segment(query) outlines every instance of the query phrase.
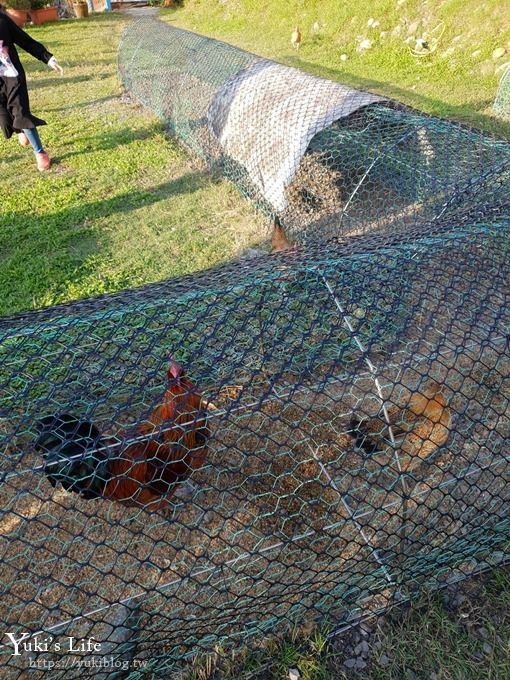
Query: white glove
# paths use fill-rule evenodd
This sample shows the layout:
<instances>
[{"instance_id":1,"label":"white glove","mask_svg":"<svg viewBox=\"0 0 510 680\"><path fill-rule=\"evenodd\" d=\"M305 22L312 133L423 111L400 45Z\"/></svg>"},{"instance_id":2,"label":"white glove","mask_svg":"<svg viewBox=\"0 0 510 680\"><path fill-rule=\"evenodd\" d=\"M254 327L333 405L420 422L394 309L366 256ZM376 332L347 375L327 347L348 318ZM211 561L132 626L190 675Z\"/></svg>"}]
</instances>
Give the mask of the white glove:
<instances>
[{"instance_id":1,"label":"white glove","mask_svg":"<svg viewBox=\"0 0 510 680\"><path fill-rule=\"evenodd\" d=\"M62 76L64 72L62 67L58 62L55 57L51 57L49 61L48 62L48 66L52 69L57 72Z\"/></svg>"}]
</instances>

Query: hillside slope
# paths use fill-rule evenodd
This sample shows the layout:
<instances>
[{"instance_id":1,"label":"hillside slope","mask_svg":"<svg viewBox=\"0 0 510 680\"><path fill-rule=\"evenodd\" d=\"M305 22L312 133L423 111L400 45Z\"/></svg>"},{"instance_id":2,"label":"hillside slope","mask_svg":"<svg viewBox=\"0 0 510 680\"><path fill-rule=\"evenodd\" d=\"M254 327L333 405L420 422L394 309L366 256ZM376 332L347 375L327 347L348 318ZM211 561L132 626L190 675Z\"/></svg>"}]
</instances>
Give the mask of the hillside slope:
<instances>
[{"instance_id":1,"label":"hillside slope","mask_svg":"<svg viewBox=\"0 0 510 680\"><path fill-rule=\"evenodd\" d=\"M491 108L498 82L506 66L510 66L510 29L507 0L399 0L360 0L356 4L338 0L190 0L185 0L184 7L163 12L162 18L177 25L220 38L254 52L354 86L391 96L429 112L466 121L510 136L510 123L496 119ZM298 24L304 38L298 51L289 44L292 27ZM424 38L432 49L419 57L412 52L418 38ZM492 56L495 48L504 48L507 52L497 59ZM366 39L372 43L368 49L359 50L360 43ZM343 54L349 57L344 62L340 58Z\"/></svg>"}]
</instances>

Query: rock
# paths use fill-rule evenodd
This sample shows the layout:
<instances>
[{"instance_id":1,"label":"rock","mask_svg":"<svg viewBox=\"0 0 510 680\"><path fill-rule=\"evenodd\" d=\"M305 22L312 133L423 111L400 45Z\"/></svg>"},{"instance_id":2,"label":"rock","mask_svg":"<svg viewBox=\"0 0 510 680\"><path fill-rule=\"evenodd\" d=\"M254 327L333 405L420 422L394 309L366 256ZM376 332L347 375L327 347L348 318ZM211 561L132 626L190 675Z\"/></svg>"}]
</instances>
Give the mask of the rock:
<instances>
[{"instance_id":1,"label":"rock","mask_svg":"<svg viewBox=\"0 0 510 680\"><path fill-rule=\"evenodd\" d=\"M345 62L346 61L349 59L349 55L345 53L344 53L340 55L340 60Z\"/></svg>"},{"instance_id":2,"label":"rock","mask_svg":"<svg viewBox=\"0 0 510 680\"><path fill-rule=\"evenodd\" d=\"M381 31L380 34L380 38L382 39L386 38L386 37L388 34L388 32L386 31Z\"/></svg>"},{"instance_id":3,"label":"rock","mask_svg":"<svg viewBox=\"0 0 510 680\"><path fill-rule=\"evenodd\" d=\"M397 0L397 7L400 7L406 3L406 0Z\"/></svg>"},{"instance_id":4,"label":"rock","mask_svg":"<svg viewBox=\"0 0 510 680\"><path fill-rule=\"evenodd\" d=\"M383 654L379 658L379 664L384 667L386 667L390 662L391 661L389 657L388 656Z\"/></svg>"},{"instance_id":5,"label":"rock","mask_svg":"<svg viewBox=\"0 0 510 680\"><path fill-rule=\"evenodd\" d=\"M474 59L475 58L479 57L481 54L481 50L479 49L476 50L471 53L471 55Z\"/></svg>"},{"instance_id":6,"label":"rock","mask_svg":"<svg viewBox=\"0 0 510 680\"><path fill-rule=\"evenodd\" d=\"M320 23L317 21L315 21L312 27L312 31L315 33L319 33L321 29L322 28Z\"/></svg>"},{"instance_id":7,"label":"rock","mask_svg":"<svg viewBox=\"0 0 510 680\"><path fill-rule=\"evenodd\" d=\"M375 19L374 19L371 17L370 17L367 22L367 26L370 27L372 27L374 23Z\"/></svg>"},{"instance_id":8,"label":"rock","mask_svg":"<svg viewBox=\"0 0 510 680\"><path fill-rule=\"evenodd\" d=\"M292 668L293 669L289 669L289 680L300 680L301 676L300 673L298 669Z\"/></svg>"},{"instance_id":9,"label":"rock","mask_svg":"<svg viewBox=\"0 0 510 680\"><path fill-rule=\"evenodd\" d=\"M357 659L355 658L351 658L344 661L343 665L347 668L351 669L355 667L357 663Z\"/></svg>"},{"instance_id":10,"label":"rock","mask_svg":"<svg viewBox=\"0 0 510 680\"><path fill-rule=\"evenodd\" d=\"M358 50L361 51L367 50L372 48L372 41L369 39L365 39L360 42L358 46Z\"/></svg>"},{"instance_id":11,"label":"rock","mask_svg":"<svg viewBox=\"0 0 510 680\"><path fill-rule=\"evenodd\" d=\"M408 35L414 35L417 31L419 27L420 23L419 21L415 21L410 24L407 30Z\"/></svg>"},{"instance_id":12,"label":"rock","mask_svg":"<svg viewBox=\"0 0 510 680\"><path fill-rule=\"evenodd\" d=\"M401 25L397 25L392 29L391 34L392 37L399 37L402 31L402 27Z\"/></svg>"},{"instance_id":13,"label":"rock","mask_svg":"<svg viewBox=\"0 0 510 680\"><path fill-rule=\"evenodd\" d=\"M365 662L362 658L358 658L356 661L356 669L360 670L366 668L366 660Z\"/></svg>"},{"instance_id":14,"label":"rock","mask_svg":"<svg viewBox=\"0 0 510 680\"><path fill-rule=\"evenodd\" d=\"M367 641L366 640L362 640L354 649L354 654L359 657L360 656L367 657L369 653L369 645Z\"/></svg>"},{"instance_id":15,"label":"rock","mask_svg":"<svg viewBox=\"0 0 510 680\"><path fill-rule=\"evenodd\" d=\"M494 50L492 54L492 58L495 60L502 58L506 53L506 49L503 47L499 47Z\"/></svg>"},{"instance_id":16,"label":"rock","mask_svg":"<svg viewBox=\"0 0 510 680\"><path fill-rule=\"evenodd\" d=\"M493 653L493 646L486 642L483 645L483 652L488 655Z\"/></svg>"}]
</instances>

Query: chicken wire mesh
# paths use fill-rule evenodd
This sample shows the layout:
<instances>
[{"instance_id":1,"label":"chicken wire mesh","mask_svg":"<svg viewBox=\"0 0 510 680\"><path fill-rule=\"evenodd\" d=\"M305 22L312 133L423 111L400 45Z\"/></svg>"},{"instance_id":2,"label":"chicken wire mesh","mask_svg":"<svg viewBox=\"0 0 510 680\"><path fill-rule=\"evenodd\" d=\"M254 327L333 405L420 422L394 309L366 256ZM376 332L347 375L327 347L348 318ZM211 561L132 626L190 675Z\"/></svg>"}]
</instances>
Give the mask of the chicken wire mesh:
<instances>
[{"instance_id":1,"label":"chicken wire mesh","mask_svg":"<svg viewBox=\"0 0 510 680\"><path fill-rule=\"evenodd\" d=\"M388 239L386 234L341 239L327 249L312 245L117 294L2 319L0 329L1 557L1 616L5 630L30 647L17 656L5 634L0 649L4 678L21 678L28 668L52 678L107 677L130 664L129 678L168 677L188 658L217 644L238 646L293 625L322 624L332 631L385 608L425 587L439 587L507 559L510 530L508 515L509 433L510 211L502 206L491 219L475 220L469 210L453 227L449 219ZM69 639L99 643L91 665L91 651L70 651ZM141 486L126 492L130 478L142 478ZM152 507L140 494L151 493Z\"/></svg>"},{"instance_id":2,"label":"chicken wire mesh","mask_svg":"<svg viewBox=\"0 0 510 680\"><path fill-rule=\"evenodd\" d=\"M504 72L499 84L493 107L496 114L502 117L510 117L510 63L508 67Z\"/></svg>"},{"instance_id":3,"label":"chicken wire mesh","mask_svg":"<svg viewBox=\"0 0 510 680\"><path fill-rule=\"evenodd\" d=\"M509 180L509 144L455 123L427 116L390 100L311 75L246 52L224 43L167 25L150 17L129 23L119 48L119 73L126 90L165 122L168 128L199 162L216 174L226 176L272 220L277 219L289 239L300 242L368 232L406 230L468 203L474 207L487 204L487 196L501 189L501 179Z\"/></svg>"}]
</instances>

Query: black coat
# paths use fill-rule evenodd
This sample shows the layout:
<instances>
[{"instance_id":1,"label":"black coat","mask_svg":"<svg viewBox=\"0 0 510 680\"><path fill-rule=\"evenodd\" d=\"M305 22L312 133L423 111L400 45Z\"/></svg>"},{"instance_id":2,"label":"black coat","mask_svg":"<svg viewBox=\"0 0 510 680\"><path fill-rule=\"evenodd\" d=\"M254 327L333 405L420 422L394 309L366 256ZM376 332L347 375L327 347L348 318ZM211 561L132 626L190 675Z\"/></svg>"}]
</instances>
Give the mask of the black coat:
<instances>
[{"instance_id":1,"label":"black coat","mask_svg":"<svg viewBox=\"0 0 510 680\"><path fill-rule=\"evenodd\" d=\"M8 48L11 61L19 75L15 77L0 77L0 126L6 138L12 137L13 132L19 132L25 128L33 128L39 125L44 125L45 121L34 116L30 113L29 99L25 74L15 46L17 45L36 58L44 63L48 63L52 55L43 45L32 38L15 24L8 15L0 11L0 40L3 41L3 46Z\"/></svg>"}]
</instances>

